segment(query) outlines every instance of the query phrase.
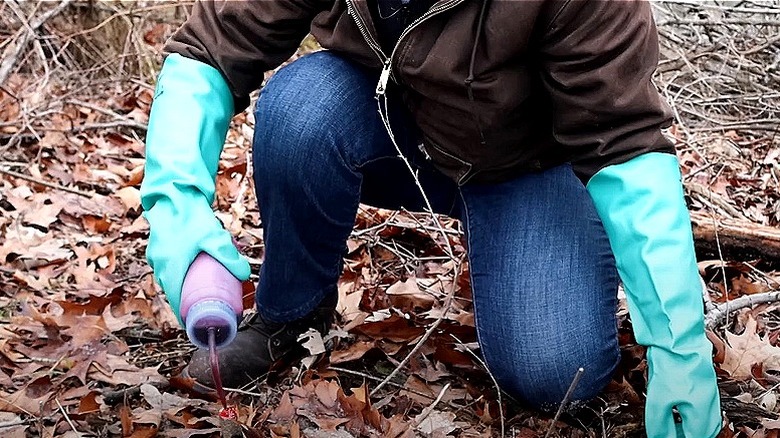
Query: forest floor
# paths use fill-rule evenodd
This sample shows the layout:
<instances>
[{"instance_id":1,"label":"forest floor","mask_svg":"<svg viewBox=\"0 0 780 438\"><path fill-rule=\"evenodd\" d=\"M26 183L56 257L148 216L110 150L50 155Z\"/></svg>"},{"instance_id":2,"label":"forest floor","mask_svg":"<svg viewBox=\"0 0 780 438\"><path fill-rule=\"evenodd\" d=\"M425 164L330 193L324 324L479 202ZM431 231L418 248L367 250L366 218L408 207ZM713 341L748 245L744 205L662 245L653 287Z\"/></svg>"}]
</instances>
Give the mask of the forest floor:
<instances>
[{"instance_id":1,"label":"forest floor","mask_svg":"<svg viewBox=\"0 0 780 438\"><path fill-rule=\"evenodd\" d=\"M192 393L192 382L176 376L193 351L153 278L144 255L149 227L141 215L139 188L143 175L145 130L163 42L186 16L186 6L169 2L91 3L66 1L58 2L4 3L0 8L1 29L0 94L0 435L4 437L259 437L448 436L575 437L643 437L643 403L646 380L645 349L635 343L624 302L618 312L622 362L612 382L597 399L559 416L529 410L500 393L479 357L461 222L441 216L441 229L427 213L360 207L339 286L339 319L329 334L335 345L320 361L299 360L244 388L230 389L228 399L238 410L238 423L220 420L217 400ZM679 118L668 134L676 140L690 209L705 220L698 228L715 227L714 239L697 230L700 272L707 286L708 335L712 341L727 424L722 437L780 437L780 304L772 293L780 290L780 261L770 250L780 219L780 140L776 138L780 82L777 70L780 48L770 17L777 22L777 10L759 2L729 7L657 3L663 57L655 80ZM255 203L249 156L253 123L251 110L234 117L219 167L215 211L249 259L256 274L264 257L261 222ZM726 223L751 233L734 248L720 245ZM753 296L751 305L729 311L728 305ZM317 47L307 38L296 57ZM246 289L245 307L253 307L252 287Z\"/></svg>"}]
</instances>

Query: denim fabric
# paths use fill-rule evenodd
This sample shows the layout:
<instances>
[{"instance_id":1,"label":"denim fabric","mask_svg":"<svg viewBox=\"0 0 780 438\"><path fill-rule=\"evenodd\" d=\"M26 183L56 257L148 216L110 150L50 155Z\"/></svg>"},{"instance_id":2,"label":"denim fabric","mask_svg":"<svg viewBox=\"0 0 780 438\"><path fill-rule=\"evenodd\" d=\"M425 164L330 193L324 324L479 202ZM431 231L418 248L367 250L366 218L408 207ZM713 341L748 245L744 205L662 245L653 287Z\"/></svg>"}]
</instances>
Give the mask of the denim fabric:
<instances>
[{"instance_id":1,"label":"denim fabric","mask_svg":"<svg viewBox=\"0 0 780 438\"><path fill-rule=\"evenodd\" d=\"M466 227L477 328L482 353L489 368L504 390L520 400L537 407L552 407L562 399L578 367L586 369L574 399L592 398L606 385L618 361L616 318L617 271L606 235L588 194L568 164L496 185L467 185L460 188L432 167L417 147L417 133L398 96L390 95L390 119L398 143L415 168L435 211L461 218ZM255 111L256 125L253 146L254 175L258 202L263 223L266 254L256 297L258 309L268 320L289 321L306 315L325 297L335 293L345 251L345 242L352 229L359 202L386 208L422 209L423 201L410 174L395 150L379 117L374 97L377 75L332 53L320 52L301 57L276 73L261 91Z\"/></svg>"}]
</instances>

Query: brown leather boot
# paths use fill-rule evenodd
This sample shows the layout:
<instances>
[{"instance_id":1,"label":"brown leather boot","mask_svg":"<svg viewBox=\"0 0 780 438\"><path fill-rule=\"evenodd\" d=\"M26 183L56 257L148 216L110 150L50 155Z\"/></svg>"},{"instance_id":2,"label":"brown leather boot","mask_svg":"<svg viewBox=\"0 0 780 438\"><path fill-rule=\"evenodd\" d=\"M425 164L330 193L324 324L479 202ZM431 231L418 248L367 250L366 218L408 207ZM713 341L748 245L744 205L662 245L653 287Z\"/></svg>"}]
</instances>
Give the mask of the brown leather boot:
<instances>
[{"instance_id":1,"label":"brown leather boot","mask_svg":"<svg viewBox=\"0 0 780 438\"><path fill-rule=\"evenodd\" d=\"M273 364L280 361L289 362L304 356L306 351L297 339L312 327L325 336L333 320L336 297L326 299L310 314L300 319L286 323L276 323L266 320L257 312L246 317L239 326L237 335L233 342L218 350L221 376L223 386L231 388L240 388L265 375ZM193 355L189 363L181 372L180 377L195 379L194 391L204 393L214 392L214 387L208 349L198 349Z\"/></svg>"}]
</instances>

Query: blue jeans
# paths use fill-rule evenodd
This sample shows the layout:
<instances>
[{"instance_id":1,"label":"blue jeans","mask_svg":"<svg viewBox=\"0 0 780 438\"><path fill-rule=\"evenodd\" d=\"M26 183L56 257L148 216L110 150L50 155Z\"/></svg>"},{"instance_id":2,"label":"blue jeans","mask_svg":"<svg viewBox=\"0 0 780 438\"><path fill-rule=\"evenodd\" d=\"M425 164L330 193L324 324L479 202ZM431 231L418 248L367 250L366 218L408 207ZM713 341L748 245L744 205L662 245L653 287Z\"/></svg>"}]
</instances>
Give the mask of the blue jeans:
<instances>
[{"instance_id":1,"label":"blue jeans","mask_svg":"<svg viewBox=\"0 0 780 438\"><path fill-rule=\"evenodd\" d=\"M573 399L592 399L609 381L619 359L616 316L617 272L608 240L589 195L568 164L498 184L469 184L459 187L432 167L419 150L415 127L396 96L389 116L400 147L416 168L435 211L461 218L467 231L471 279L478 337L483 358L502 388L516 398L537 407L551 407L561 401L579 366L585 369ZM377 75L331 52L318 52L298 59L275 74L261 92L257 103L253 156L257 197L263 223L266 253L256 297L258 309L267 319L283 322L307 315L324 297L335 293L345 251L345 242L352 230L359 202L386 208L421 210L424 204L409 172L402 163L381 122L374 97Z\"/></svg>"}]
</instances>

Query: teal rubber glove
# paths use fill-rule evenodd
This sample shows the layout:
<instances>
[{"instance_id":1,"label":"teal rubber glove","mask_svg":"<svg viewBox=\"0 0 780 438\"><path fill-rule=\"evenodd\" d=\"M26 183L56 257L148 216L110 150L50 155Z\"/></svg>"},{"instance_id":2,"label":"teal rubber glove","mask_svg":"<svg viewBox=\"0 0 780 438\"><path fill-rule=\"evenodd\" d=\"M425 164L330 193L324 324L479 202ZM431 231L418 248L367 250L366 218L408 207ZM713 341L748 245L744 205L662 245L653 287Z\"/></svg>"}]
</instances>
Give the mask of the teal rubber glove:
<instances>
[{"instance_id":1,"label":"teal rubber glove","mask_svg":"<svg viewBox=\"0 0 780 438\"><path fill-rule=\"evenodd\" d=\"M680 428L686 438L714 438L721 430L721 414L718 387L712 361L712 347L704 332L702 288L695 257L689 214L685 205L678 162L674 155L662 153L647 153L622 164L604 167L588 182L587 187L605 227L626 292L629 309L637 342L647 346L648 378L645 425L648 438L676 438ZM682 418L681 428L675 426L672 408L677 408Z\"/></svg>"},{"instance_id":2,"label":"teal rubber glove","mask_svg":"<svg viewBox=\"0 0 780 438\"><path fill-rule=\"evenodd\" d=\"M159 76L151 111L146 141L146 158L144 178L141 187L141 199L145 217L150 225L150 235L146 253L149 263L175 314L181 324L180 305L183 280L191 263L200 252L208 253L241 281L250 276L250 265L232 244L232 236L222 226L211 209L215 193L215 182L219 159L233 112L233 97L225 81L218 70L204 63L173 53L166 58Z\"/></svg>"}]
</instances>

